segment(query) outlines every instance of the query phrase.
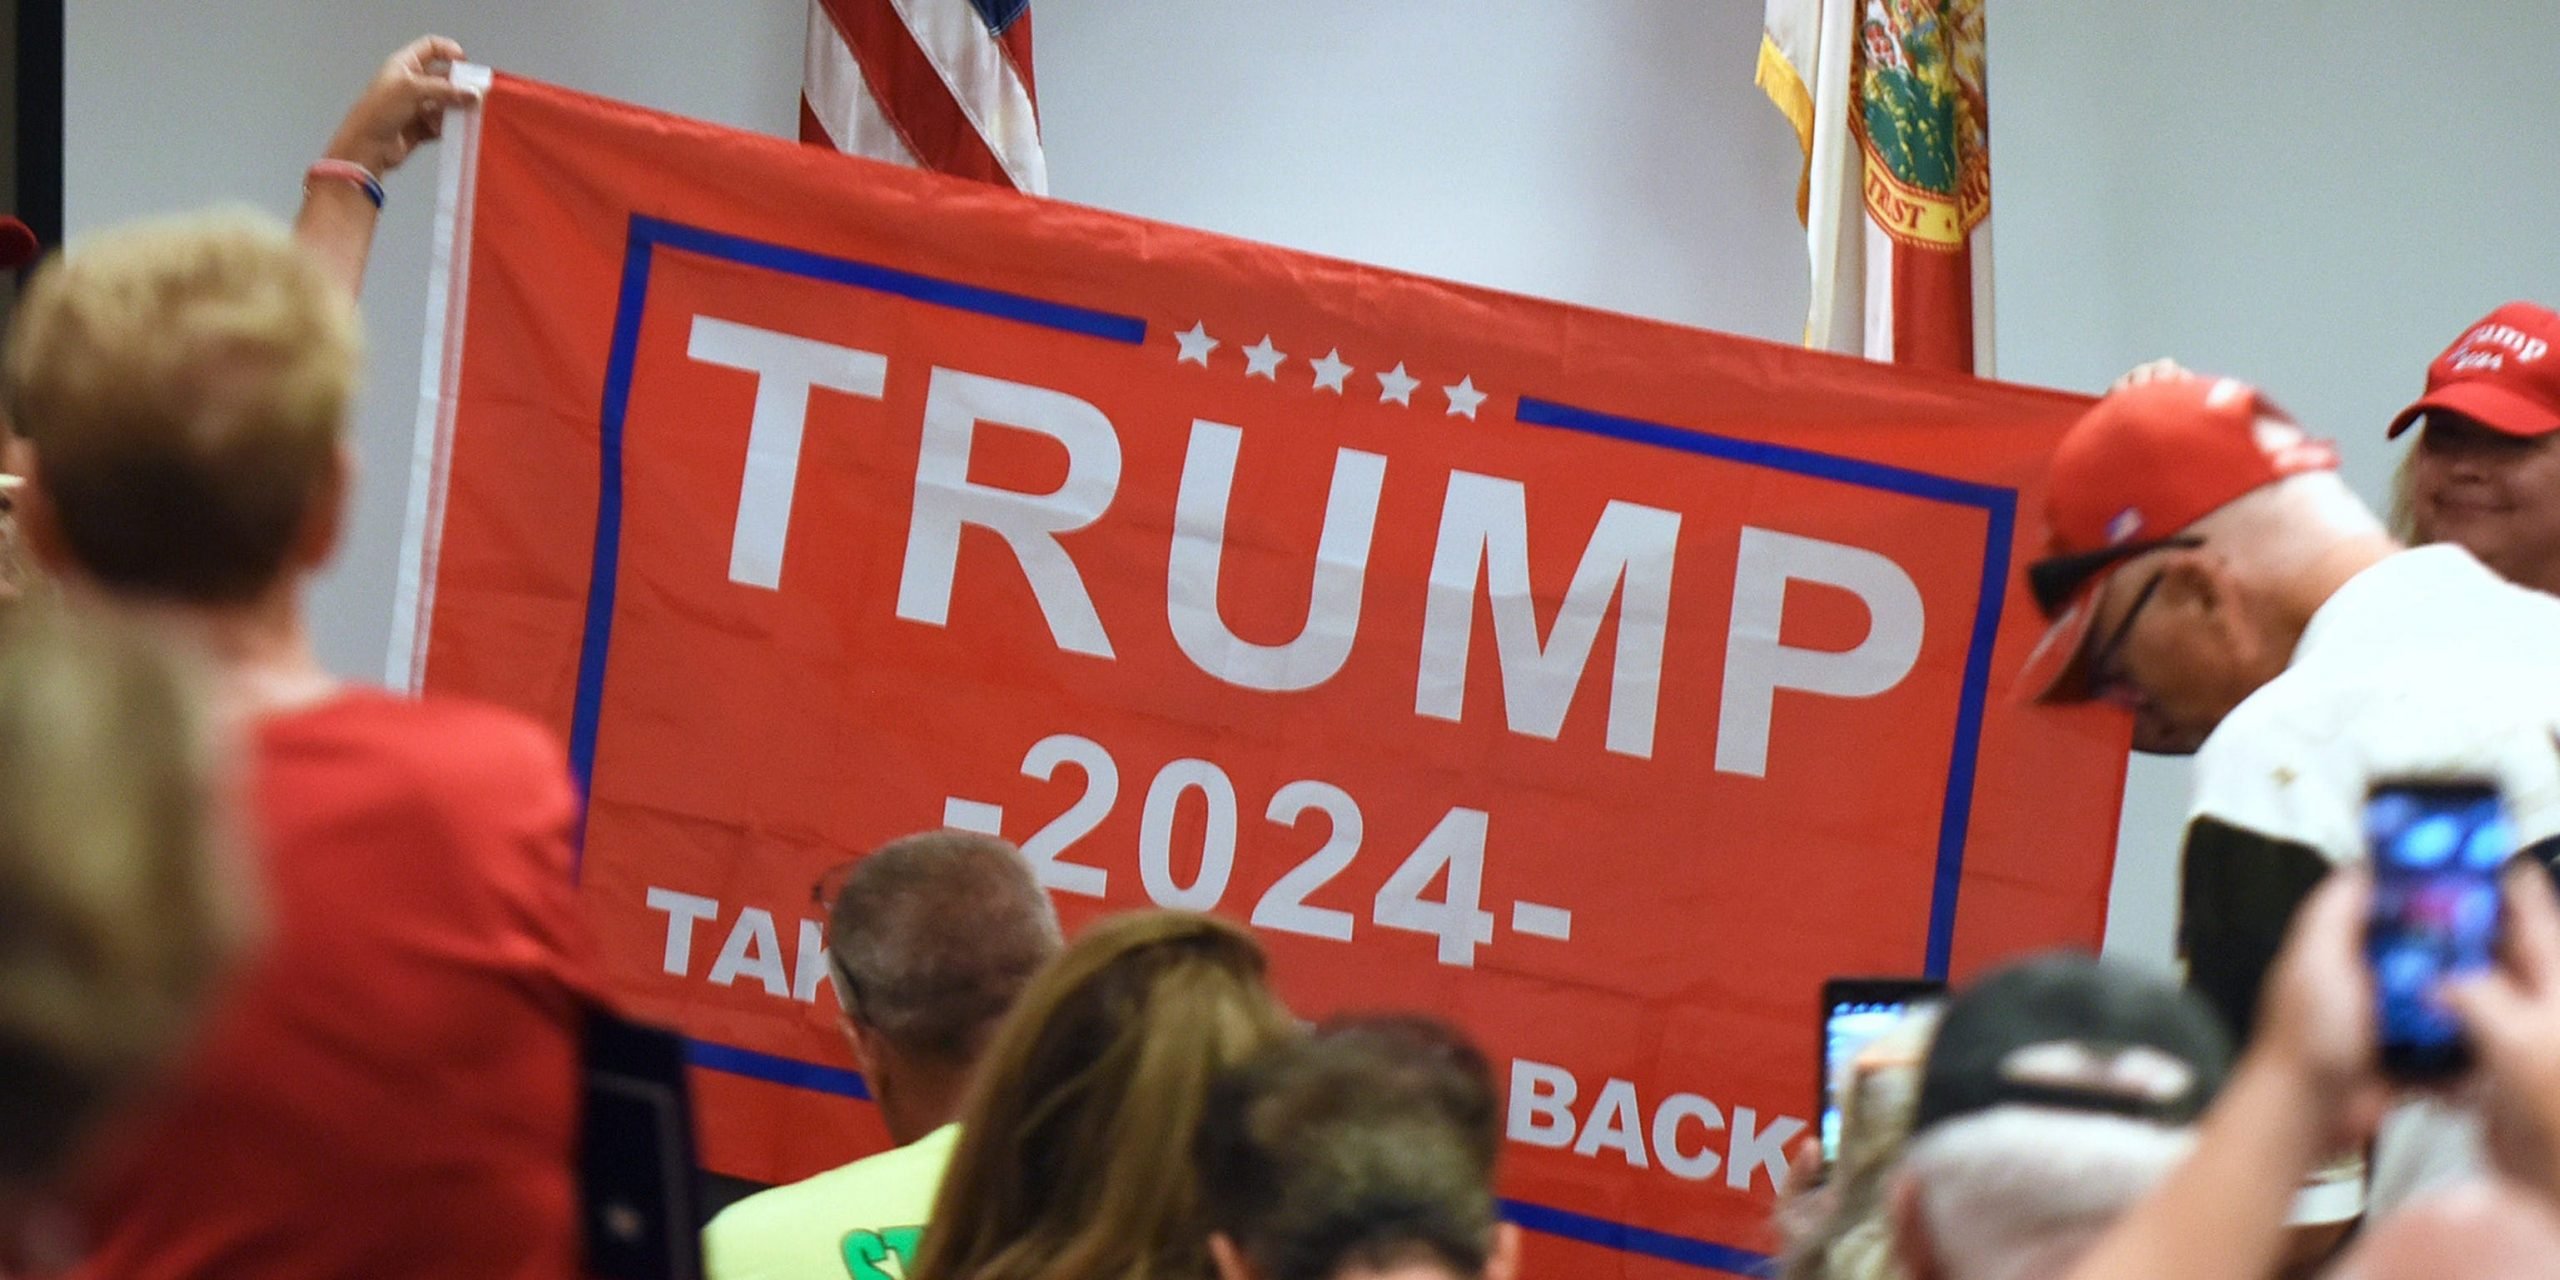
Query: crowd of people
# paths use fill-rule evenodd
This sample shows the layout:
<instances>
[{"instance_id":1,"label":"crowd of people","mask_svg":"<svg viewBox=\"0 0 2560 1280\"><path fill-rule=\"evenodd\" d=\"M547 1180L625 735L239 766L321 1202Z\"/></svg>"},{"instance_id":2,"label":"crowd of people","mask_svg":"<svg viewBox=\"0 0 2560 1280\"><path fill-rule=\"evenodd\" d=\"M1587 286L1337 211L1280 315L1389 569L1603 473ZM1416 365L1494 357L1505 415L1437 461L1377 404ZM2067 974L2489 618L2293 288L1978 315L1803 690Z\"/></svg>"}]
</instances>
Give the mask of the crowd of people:
<instances>
[{"instance_id":1,"label":"crowd of people","mask_svg":"<svg viewBox=\"0 0 2560 1280\"><path fill-rule=\"evenodd\" d=\"M103 231L35 272L0 351L8 436L0 538L0 1275L570 1276L582 1271L577 1147L583 1027L607 998L569 873L578 801L556 741L513 712L342 683L313 654L303 588L336 550L351 480L347 432L361 345L354 305L387 176L468 96L446 74L461 49L427 37L387 61L313 167L294 227L224 212ZM1866 1047L1835 1166L1799 1160L1771 1228L1787 1280L2021 1280L2300 1275L2489 1277L2560 1272L2560 679L2560 369L2560 315L2511 303L2459 336L2389 433L2415 429L2394 532L2336 477L2336 453L2253 387L2160 363L2127 375L2062 438L2046 490L2047 553L2026 576L2052 627L2022 677L2035 697L2123 706L2140 749L2197 754L2180 921L2186 983L2074 954L2029 957L1981 976ZM1504 1115L1489 1063L1461 1032L1420 1015L1351 1016L1308 1028L1281 1003L1253 935L1209 915L1150 910L1108 918L1068 940L1022 853L995 837L944 830L889 842L822 883L828 985L894 1148L729 1206L702 1231L703 1265L721 1280L1340 1280L1516 1280L1523 1246L1494 1195ZM2403 778L2479 779L2498 789L2518 835L2497 962L2444 983L2477 1065L2453 1085L2418 1090L2384 1078L2366 944L2368 792Z\"/></svg>"},{"instance_id":2,"label":"crowd of people","mask_svg":"<svg viewBox=\"0 0 2560 1280\"><path fill-rule=\"evenodd\" d=\"M2089 977L2076 988L2043 960L1982 979L1909 1034L1929 1047L1894 1046L1847 1100L1851 1135L1835 1178L1798 1178L1783 1214L1788 1276L2043 1277L2346 1275L2526 1276L2560 1271L2560 908L2552 884L2560 863L2560 606L2545 558L2560 552L2560 488L2548 472L2560 432L2560 315L2515 302L2469 326L2429 368L2424 392L2388 429L2421 431L2402 476L2398 535L2336 477L2337 453L2254 387L2159 362L2133 370L2064 434L2047 483L2047 553L2025 575L2051 626L2022 676L2026 693L2050 701L2107 701L2132 714L2137 749L2195 755L2193 808L2183 853L2179 945L2186 983L2151 995L2186 1007L2141 1026L2127 1019L2139 998ZM2496 963L2452 970L2425 998L2453 1012L2478 1063L2464 1078L2421 1085L2385 1075L2377 1009L2367 799L2393 784L2458 782L2495 793L2514 848L2498 902L2503 950ZM2026 1087L2020 1097L1952 1126L1929 1100L1938 1075L1971 1069ZM2032 1008L2048 1023L1986 1064L1977 1027Z\"/></svg>"}]
</instances>

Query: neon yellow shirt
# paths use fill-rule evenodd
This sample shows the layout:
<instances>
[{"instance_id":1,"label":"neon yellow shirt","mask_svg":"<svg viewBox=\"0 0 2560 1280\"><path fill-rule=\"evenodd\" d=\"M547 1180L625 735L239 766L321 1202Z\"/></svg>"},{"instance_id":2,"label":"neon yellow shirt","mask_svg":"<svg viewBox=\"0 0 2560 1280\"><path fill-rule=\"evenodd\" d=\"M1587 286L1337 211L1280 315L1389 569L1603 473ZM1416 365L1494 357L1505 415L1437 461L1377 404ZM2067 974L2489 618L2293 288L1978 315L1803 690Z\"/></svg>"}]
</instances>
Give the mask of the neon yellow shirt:
<instances>
[{"instance_id":1,"label":"neon yellow shirt","mask_svg":"<svg viewBox=\"0 0 2560 1280\"><path fill-rule=\"evenodd\" d=\"M909 1144L741 1200L715 1216L702 1233L706 1268L710 1280L904 1280L914 1262L918 1240L959 1135L957 1123L946 1125Z\"/></svg>"}]
</instances>

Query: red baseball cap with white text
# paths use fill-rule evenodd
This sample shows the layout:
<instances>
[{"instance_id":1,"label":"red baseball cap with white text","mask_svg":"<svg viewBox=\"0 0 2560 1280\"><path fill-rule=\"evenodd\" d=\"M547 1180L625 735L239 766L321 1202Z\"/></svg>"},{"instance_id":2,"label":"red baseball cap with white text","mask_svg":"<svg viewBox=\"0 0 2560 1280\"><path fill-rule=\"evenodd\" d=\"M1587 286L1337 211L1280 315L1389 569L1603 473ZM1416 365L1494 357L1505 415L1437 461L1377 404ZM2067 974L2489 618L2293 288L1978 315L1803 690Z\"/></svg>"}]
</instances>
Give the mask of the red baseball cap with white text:
<instances>
[{"instance_id":1,"label":"red baseball cap with white text","mask_svg":"<svg viewBox=\"0 0 2560 1280\"><path fill-rule=\"evenodd\" d=\"M2042 702L2072 702L2088 698L2085 649L2097 595L2111 573L2134 556L2172 544L2188 527L2237 498L2294 474L2336 470L2339 455L2331 442L2306 435L2285 412L2247 383L2182 373L2118 390L2103 398L2066 431L2055 452L2046 493L2047 554L2028 567L2029 587L2050 625L2020 674L2019 693Z\"/></svg>"},{"instance_id":2,"label":"red baseball cap with white text","mask_svg":"<svg viewBox=\"0 0 2560 1280\"><path fill-rule=\"evenodd\" d=\"M2424 395L2394 418L2387 435L2395 438L2429 413L2445 412L2471 419L2490 429L2516 436L2541 436L2560 429L2560 345L2560 314L2530 302L2509 302L2468 328L2430 365Z\"/></svg>"}]
</instances>

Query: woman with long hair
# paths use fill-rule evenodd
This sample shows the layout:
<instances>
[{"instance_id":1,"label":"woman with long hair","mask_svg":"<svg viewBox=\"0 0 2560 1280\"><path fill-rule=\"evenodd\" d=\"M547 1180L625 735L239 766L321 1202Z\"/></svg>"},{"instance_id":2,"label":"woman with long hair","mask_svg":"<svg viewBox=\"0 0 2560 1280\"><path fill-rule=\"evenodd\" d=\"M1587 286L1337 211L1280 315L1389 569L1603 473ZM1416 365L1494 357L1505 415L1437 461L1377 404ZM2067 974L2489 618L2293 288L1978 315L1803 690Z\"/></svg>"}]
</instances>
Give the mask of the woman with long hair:
<instances>
[{"instance_id":1,"label":"woman with long hair","mask_svg":"<svg viewBox=\"0 0 2560 1280\"><path fill-rule=\"evenodd\" d=\"M2390 423L2392 438L2417 428L2417 439L2403 457L2393 485L2393 530L2412 546L2445 541L2460 545L2508 580L2546 592L2560 593L2560 349L2560 314L2529 302L2505 304L2462 332L2429 368L2425 393Z\"/></svg>"},{"instance_id":2,"label":"woman with long hair","mask_svg":"<svg viewBox=\"0 0 2560 1280\"><path fill-rule=\"evenodd\" d=\"M46 1240L25 1238L26 1215L60 1189L112 1116L149 1092L192 1035L258 923L253 881L235 861L228 822L229 748L197 669L141 623L103 613L38 601L0 609L0 1264L54 1262Z\"/></svg>"},{"instance_id":3,"label":"woman with long hair","mask_svg":"<svg viewBox=\"0 0 2560 1280\"><path fill-rule=\"evenodd\" d=\"M1265 984L1266 961L1258 944L1243 929L1205 915L1152 911L1118 917L1091 928L1024 991L981 1062L961 1121L962 1135L940 1190L912 1280L1200 1280L1211 1273L1191 1150L1207 1096L1221 1073L1297 1030L1294 1021Z\"/></svg>"},{"instance_id":4,"label":"woman with long hair","mask_svg":"<svg viewBox=\"0 0 2560 1280\"><path fill-rule=\"evenodd\" d=\"M1890 1187L1909 1139L1925 1058L1937 1025L1939 1007L1933 1004L1915 1009L1860 1051L1841 1101L1843 1123L1839 1158L1826 1181L1814 1186L1802 1182L1782 1191L1775 1218L1784 1244L1774 1273L1779 1280L1897 1280L1905 1273L1893 1257Z\"/></svg>"}]
</instances>

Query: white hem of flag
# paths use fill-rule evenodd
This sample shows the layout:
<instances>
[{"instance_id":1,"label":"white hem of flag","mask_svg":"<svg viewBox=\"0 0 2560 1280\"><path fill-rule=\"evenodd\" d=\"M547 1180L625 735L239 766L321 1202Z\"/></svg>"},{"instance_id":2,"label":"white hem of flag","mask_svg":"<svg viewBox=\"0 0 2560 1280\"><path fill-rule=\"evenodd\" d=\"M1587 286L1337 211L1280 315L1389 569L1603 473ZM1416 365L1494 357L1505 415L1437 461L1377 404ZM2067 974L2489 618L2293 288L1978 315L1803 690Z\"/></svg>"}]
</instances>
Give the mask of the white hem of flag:
<instances>
[{"instance_id":1,"label":"white hem of flag","mask_svg":"<svg viewBox=\"0 0 2560 1280\"><path fill-rule=\"evenodd\" d=\"M436 562L440 552L455 402L462 362L474 200L485 100L493 79L488 66L458 63L451 72L455 84L482 92L482 104L447 107L439 154L437 206L420 368L419 400L412 446L408 496L385 670L386 685L414 693L422 688L434 598Z\"/></svg>"},{"instance_id":2,"label":"white hem of flag","mask_svg":"<svg viewBox=\"0 0 2560 1280\"><path fill-rule=\"evenodd\" d=\"M1860 229L1866 224L1861 185L1863 156L1850 127L1847 96L1834 83L1841 73L1833 69L1851 66L1854 23L1850 4L1822 4L1812 65L1797 67L1814 104L1814 124L1808 161L1806 226L1810 287L1806 339L1808 347L1860 355L1864 337L1855 313L1865 304L1861 283L1873 265Z\"/></svg>"},{"instance_id":3,"label":"white hem of flag","mask_svg":"<svg viewBox=\"0 0 2560 1280\"><path fill-rule=\"evenodd\" d=\"M1975 227L1968 240L1971 274L1971 304L1974 332L1975 376L1986 379L1996 378L1995 352L1996 337L1992 235L1992 219L1987 215Z\"/></svg>"}]
</instances>

